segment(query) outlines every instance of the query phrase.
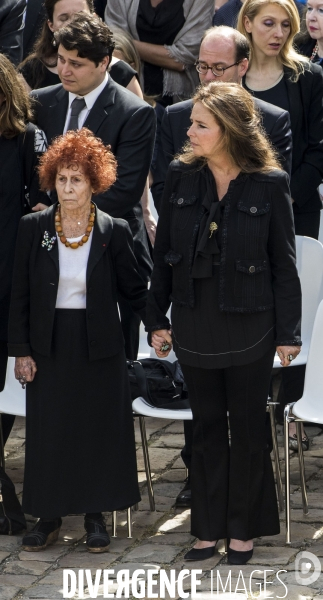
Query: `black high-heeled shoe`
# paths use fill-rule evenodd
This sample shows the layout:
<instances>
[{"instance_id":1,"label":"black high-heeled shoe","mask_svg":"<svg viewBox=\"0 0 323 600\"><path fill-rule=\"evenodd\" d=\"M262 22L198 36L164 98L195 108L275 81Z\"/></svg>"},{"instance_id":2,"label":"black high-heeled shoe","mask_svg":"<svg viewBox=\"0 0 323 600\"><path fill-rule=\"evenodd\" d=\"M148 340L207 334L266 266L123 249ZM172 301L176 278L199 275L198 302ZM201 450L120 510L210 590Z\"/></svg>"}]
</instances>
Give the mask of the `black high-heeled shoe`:
<instances>
[{"instance_id":1,"label":"black high-heeled shoe","mask_svg":"<svg viewBox=\"0 0 323 600\"><path fill-rule=\"evenodd\" d=\"M195 548L193 548L184 555L184 559L188 561L202 561L212 557L213 556L215 552L216 544L213 546L199 549Z\"/></svg>"},{"instance_id":2,"label":"black high-heeled shoe","mask_svg":"<svg viewBox=\"0 0 323 600\"><path fill-rule=\"evenodd\" d=\"M230 540L227 540L227 554L228 562L229 564L238 565L243 565L247 563L251 558L253 555L253 547L251 550L247 551L241 551L233 550L230 546Z\"/></svg>"}]
</instances>

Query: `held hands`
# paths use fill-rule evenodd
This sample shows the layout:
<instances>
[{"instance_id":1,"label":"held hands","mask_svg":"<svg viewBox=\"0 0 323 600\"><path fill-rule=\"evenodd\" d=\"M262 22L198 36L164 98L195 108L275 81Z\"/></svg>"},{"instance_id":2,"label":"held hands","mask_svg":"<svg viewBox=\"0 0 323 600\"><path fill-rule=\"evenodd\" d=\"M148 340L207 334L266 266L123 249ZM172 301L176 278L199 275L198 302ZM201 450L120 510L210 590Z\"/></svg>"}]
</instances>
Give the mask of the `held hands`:
<instances>
[{"instance_id":1,"label":"held hands","mask_svg":"<svg viewBox=\"0 0 323 600\"><path fill-rule=\"evenodd\" d=\"M35 362L30 355L26 357L16 357L15 362L15 375L16 379L20 382L24 390L26 382L32 382L36 373L37 369Z\"/></svg>"},{"instance_id":2,"label":"held hands","mask_svg":"<svg viewBox=\"0 0 323 600\"><path fill-rule=\"evenodd\" d=\"M279 357L281 362L280 363L282 367L285 367L290 365L292 361L293 360L297 357L301 350L301 346L279 346L275 349Z\"/></svg>"},{"instance_id":3,"label":"held hands","mask_svg":"<svg viewBox=\"0 0 323 600\"><path fill-rule=\"evenodd\" d=\"M172 343L171 330L157 330L152 333L152 345L155 350L156 354L159 358L166 358L172 348ZM168 343L169 347L163 351L160 349L167 345Z\"/></svg>"},{"instance_id":4,"label":"held hands","mask_svg":"<svg viewBox=\"0 0 323 600\"><path fill-rule=\"evenodd\" d=\"M152 246L154 246L155 243L156 233L157 224L151 212L149 211L144 211L144 221L147 233Z\"/></svg>"}]
</instances>

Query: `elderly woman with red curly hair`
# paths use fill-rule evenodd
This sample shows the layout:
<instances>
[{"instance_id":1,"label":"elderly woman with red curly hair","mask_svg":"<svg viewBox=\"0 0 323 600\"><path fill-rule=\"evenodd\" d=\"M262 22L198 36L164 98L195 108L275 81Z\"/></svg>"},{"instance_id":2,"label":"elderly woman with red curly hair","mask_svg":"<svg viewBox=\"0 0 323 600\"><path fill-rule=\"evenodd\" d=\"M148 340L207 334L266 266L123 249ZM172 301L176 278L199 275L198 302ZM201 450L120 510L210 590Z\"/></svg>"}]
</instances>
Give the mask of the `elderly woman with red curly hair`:
<instances>
[{"instance_id":1,"label":"elderly woman with red curly hair","mask_svg":"<svg viewBox=\"0 0 323 600\"><path fill-rule=\"evenodd\" d=\"M59 202L42 212L28 215L21 220L16 250L9 328L9 356L16 356L15 375L23 386L27 383L26 457L23 502L23 511L39 519L33 529L24 536L22 543L24 551L39 551L57 539L64 515L85 513L87 549L92 552L105 552L110 542L102 512L126 508L139 502L134 436L129 386L123 340L117 305L117 292L123 295L141 316L145 306L146 288L139 274L132 247L132 236L128 225L124 220L111 218L96 207L91 197L108 189L116 179L116 161L109 149L88 130L82 129L57 138L43 156L39 168L40 182L44 190L56 190Z\"/></svg>"}]
</instances>

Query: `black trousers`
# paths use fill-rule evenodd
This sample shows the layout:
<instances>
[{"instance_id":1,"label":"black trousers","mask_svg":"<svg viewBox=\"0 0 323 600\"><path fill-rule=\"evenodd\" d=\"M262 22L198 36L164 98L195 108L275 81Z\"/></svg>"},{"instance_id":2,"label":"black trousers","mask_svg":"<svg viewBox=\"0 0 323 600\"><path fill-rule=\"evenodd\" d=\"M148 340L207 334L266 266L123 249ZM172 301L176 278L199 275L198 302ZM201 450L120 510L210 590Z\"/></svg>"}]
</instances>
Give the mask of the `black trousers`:
<instances>
[{"instance_id":1,"label":"black trousers","mask_svg":"<svg viewBox=\"0 0 323 600\"><path fill-rule=\"evenodd\" d=\"M8 349L6 341L0 340L0 392L3 391L5 385L7 365L8 355ZM5 444L9 436L15 420L15 415L2 414L1 419L3 434L3 440Z\"/></svg>"},{"instance_id":2,"label":"black trousers","mask_svg":"<svg viewBox=\"0 0 323 600\"><path fill-rule=\"evenodd\" d=\"M202 369L181 365L188 390L193 416L193 449L191 475L192 503L191 512L191 533L200 539L211 541L226 537L246 540L265 535L274 535L279 533L280 529L274 480L269 450L266 439L266 405L274 355L273 348L259 360L247 365L222 369ZM228 426L228 411L231 436L231 447L229 447Z\"/></svg>"}]
</instances>

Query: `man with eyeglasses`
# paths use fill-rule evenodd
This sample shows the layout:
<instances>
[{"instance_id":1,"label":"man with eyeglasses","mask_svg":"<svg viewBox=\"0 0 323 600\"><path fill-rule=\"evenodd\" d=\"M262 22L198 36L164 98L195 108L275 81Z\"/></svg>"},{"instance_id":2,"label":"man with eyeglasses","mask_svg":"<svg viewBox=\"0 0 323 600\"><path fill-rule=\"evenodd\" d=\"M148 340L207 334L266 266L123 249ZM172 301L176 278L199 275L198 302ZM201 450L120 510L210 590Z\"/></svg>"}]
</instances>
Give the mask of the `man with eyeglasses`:
<instances>
[{"instance_id":1,"label":"man with eyeglasses","mask_svg":"<svg viewBox=\"0 0 323 600\"><path fill-rule=\"evenodd\" d=\"M250 53L250 48L248 40L236 30L226 26L212 28L206 31L202 39L199 55L196 65L201 84L205 85L212 81L227 81L240 83L247 70ZM162 121L160 145L158 152L156 169L152 191L157 213L159 209L169 164L187 141L187 131L190 126L190 117L193 104L192 99L167 107ZM263 126L269 138L279 154L283 168L289 175L291 168L292 138L289 113L277 107L255 98L254 101L261 113ZM192 421L184 421L184 427L185 445L182 451L182 458L188 470L188 477L185 485L177 497L176 505L180 507L190 507L191 500L190 477L190 472L193 432Z\"/></svg>"},{"instance_id":2,"label":"man with eyeglasses","mask_svg":"<svg viewBox=\"0 0 323 600\"><path fill-rule=\"evenodd\" d=\"M227 81L241 83L242 79L248 68L250 52L249 41L235 29L225 26L211 28L205 32L200 46L199 59L195 62L201 84L205 85L212 81ZM190 126L190 116L193 105L192 100L187 100L166 108L161 127L161 136L154 177L154 181L151 189L157 212L159 211L167 171L169 164L187 141L187 131ZM279 154L282 166L289 175L291 168L292 138L289 113L275 106L255 98L255 103L261 113L263 126L269 138Z\"/></svg>"}]
</instances>

